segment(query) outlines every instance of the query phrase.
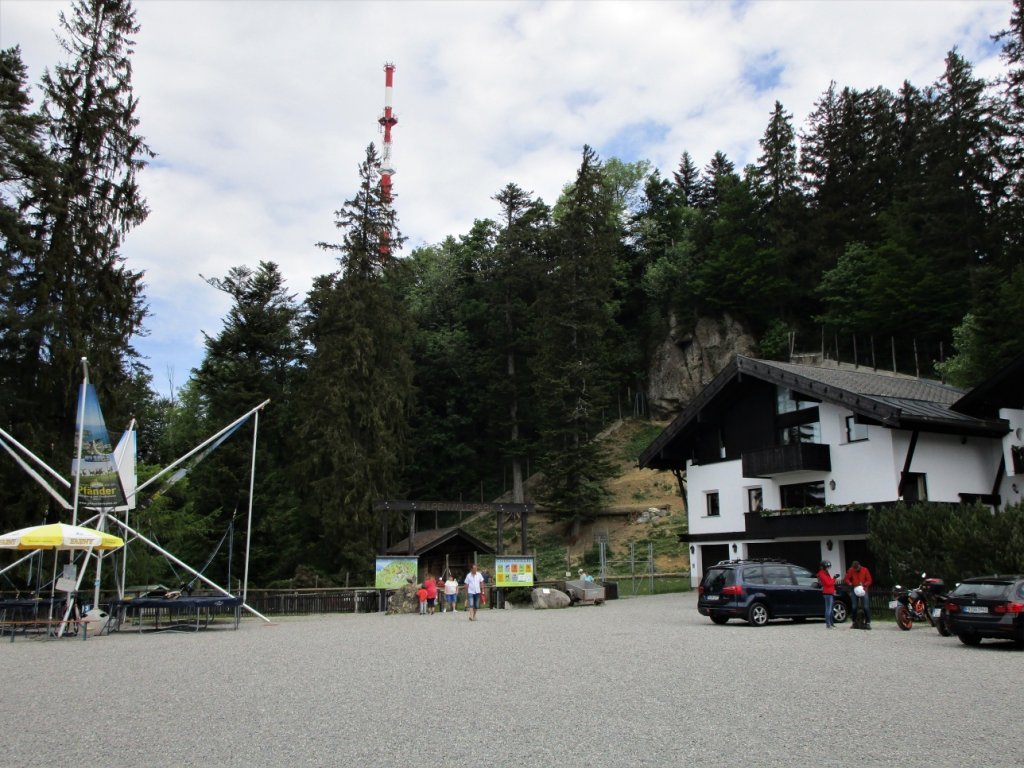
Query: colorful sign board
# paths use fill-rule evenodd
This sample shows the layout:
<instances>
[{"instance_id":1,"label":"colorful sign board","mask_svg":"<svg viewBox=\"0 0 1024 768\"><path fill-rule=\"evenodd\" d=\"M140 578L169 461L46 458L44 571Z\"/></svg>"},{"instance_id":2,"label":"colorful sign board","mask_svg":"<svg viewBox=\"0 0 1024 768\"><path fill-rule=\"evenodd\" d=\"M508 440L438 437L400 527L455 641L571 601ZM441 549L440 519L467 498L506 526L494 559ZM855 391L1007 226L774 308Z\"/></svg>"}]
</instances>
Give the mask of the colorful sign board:
<instances>
[{"instance_id":1,"label":"colorful sign board","mask_svg":"<svg viewBox=\"0 0 1024 768\"><path fill-rule=\"evenodd\" d=\"M376 558L375 577L375 588L382 589L398 589L411 582L415 583L418 579L418 557L412 556L410 557L380 557Z\"/></svg>"},{"instance_id":2,"label":"colorful sign board","mask_svg":"<svg viewBox=\"0 0 1024 768\"><path fill-rule=\"evenodd\" d=\"M495 587L532 587L534 583L535 570L534 565L534 557L495 557Z\"/></svg>"}]
</instances>

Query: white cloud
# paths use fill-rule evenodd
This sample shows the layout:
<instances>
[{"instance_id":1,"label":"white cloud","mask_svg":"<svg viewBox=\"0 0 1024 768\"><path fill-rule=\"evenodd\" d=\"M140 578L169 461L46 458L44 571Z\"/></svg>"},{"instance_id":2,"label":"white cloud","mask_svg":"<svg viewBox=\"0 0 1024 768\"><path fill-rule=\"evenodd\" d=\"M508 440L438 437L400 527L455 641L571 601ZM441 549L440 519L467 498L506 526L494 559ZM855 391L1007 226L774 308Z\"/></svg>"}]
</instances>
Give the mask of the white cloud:
<instances>
[{"instance_id":1,"label":"white cloud","mask_svg":"<svg viewBox=\"0 0 1024 768\"><path fill-rule=\"evenodd\" d=\"M334 269L333 257L313 247L316 241L339 242L332 214L354 191L365 146L380 141L376 120L383 107L383 63L396 63L394 106L400 121L394 133L395 186L400 225L411 247L467 232L474 219L496 215L492 195L510 181L554 203L563 185L572 180L585 142L600 149L635 126L662 125L668 130L628 133L640 143L632 160L647 159L668 176L686 149L701 168L720 149L740 167L754 159L774 101L781 101L799 128L832 79L841 86L898 88L905 78L922 88L941 76L946 51L956 46L984 77L1001 71L990 35L1008 25L1010 0L952 0L940 3L824 0L743 2L363 2L146 0L136 4L141 31L137 38L134 81L142 132L159 156L140 178L153 214L129 236L124 251L131 268L146 270L147 295L154 309L149 338L139 340L160 386L170 365L179 386L202 355L202 331L217 333L227 304L199 275L222 276L233 265L277 261L294 292L302 295L314 276ZM0 5L0 47L20 44L33 81L60 60L52 32L65 2L5 0Z\"/></svg>"}]
</instances>

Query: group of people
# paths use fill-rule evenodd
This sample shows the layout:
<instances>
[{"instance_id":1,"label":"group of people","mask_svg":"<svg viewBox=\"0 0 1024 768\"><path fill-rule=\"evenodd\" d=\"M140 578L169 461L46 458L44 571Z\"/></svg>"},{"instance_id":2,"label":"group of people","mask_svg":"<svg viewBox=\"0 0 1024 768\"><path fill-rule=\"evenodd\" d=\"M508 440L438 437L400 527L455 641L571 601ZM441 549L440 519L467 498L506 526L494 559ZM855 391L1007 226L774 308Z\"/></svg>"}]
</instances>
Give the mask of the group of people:
<instances>
[{"instance_id":1,"label":"group of people","mask_svg":"<svg viewBox=\"0 0 1024 768\"><path fill-rule=\"evenodd\" d=\"M446 580L442 575L434 579L428 573L425 580L417 591L417 597L419 601L419 611L421 615L433 615L439 596L443 596L442 613L450 611L454 614L458 611L456 607L459 584L450 571ZM478 569L474 562L464 580L467 595L466 608L470 621L475 621L477 612L481 604L485 600L484 593L485 576Z\"/></svg>"},{"instance_id":2,"label":"group of people","mask_svg":"<svg viewBox=\"0 0 1024 768\"><path fill-rule=\"evenodd\" d=\"M851 589L851 616L856 617L859 609L863 610L863 628L871 630L871 619L869 595L869 590L872 584L872 577L868 569L855 560L847 571L843 580ZM827 561L821 561L819 570L816 575L822 586L822 590L825 601L825 608L824 617L827 630L833 628L833 608L838 580L827 571L831 568L831 563ZM856 620L850 628L858 628Z\"/></svg>"}]
</instances>

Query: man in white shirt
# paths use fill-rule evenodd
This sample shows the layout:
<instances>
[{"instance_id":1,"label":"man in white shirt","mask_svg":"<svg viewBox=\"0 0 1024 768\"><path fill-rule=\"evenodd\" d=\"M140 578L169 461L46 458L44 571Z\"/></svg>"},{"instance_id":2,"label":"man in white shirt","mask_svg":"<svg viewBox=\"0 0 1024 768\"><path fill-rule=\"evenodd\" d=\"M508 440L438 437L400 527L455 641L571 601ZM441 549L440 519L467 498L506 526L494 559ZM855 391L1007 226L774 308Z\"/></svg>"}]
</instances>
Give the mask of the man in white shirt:
<instances>
[{"instance_id":1,"label":"man in white shirt","mask_svg":"<svg viewBox=\"0 0 1024 768\"><path fill-rule=\"evenodd\" d=\"M467 587L467 607L469 614L469 619L472 621L476 619L476 612L479 607L484 579L482 574L478 572L477 566L474 562L471 566L470 572L466 576L464 582Z\"/></svg>"}]
</instances>

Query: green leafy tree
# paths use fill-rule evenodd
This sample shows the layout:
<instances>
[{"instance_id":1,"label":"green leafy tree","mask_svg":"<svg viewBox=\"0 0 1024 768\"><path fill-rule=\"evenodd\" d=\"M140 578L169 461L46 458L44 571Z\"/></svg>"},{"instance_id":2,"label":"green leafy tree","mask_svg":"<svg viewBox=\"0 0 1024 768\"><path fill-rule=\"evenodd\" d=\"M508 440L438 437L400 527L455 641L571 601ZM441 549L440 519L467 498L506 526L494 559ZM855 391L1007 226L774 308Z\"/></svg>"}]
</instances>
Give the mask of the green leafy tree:
<instances>
[{"instance_id":1,"label":"green leafy tree","mask_svg":"<svg viewBox=\"0 0 1024 768\"><path fill-rule=\"evenodd\" d=\"M876 578L889 583L903 583L916 578L923 572L942 578L949 584L969 577L998 573L1015 573L1020 571L1024 556L1024 510L1019 504L994 512L991 507L979 504L967 505L921 503L910 505L898 504L890 507L874 509L869 513L869 546L878 564Z\"/></svg>"}]
</instances>

